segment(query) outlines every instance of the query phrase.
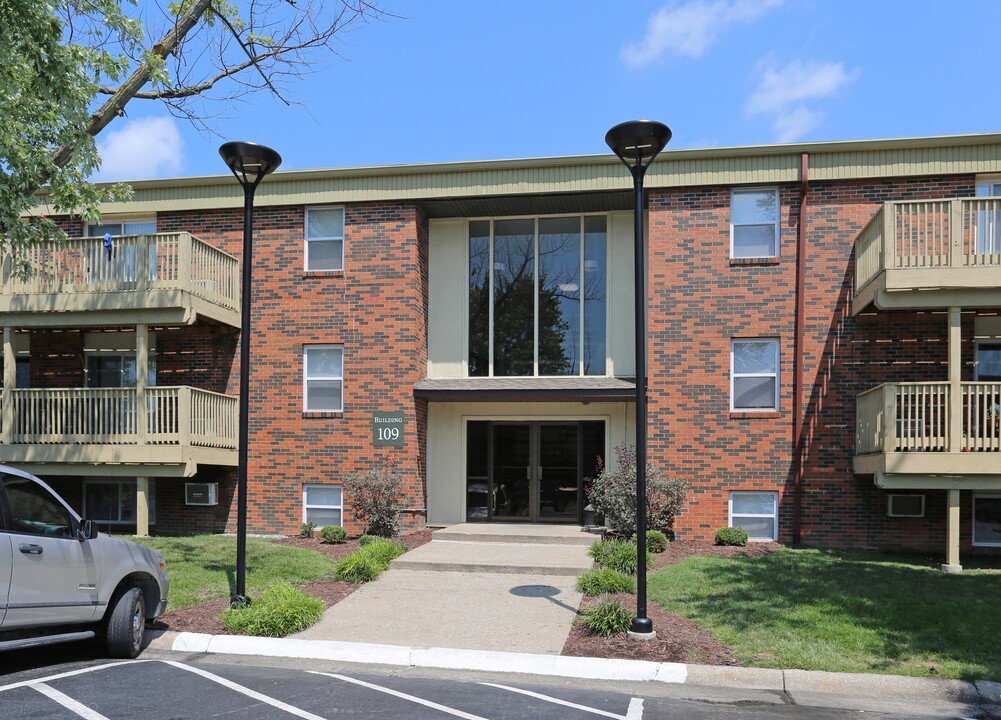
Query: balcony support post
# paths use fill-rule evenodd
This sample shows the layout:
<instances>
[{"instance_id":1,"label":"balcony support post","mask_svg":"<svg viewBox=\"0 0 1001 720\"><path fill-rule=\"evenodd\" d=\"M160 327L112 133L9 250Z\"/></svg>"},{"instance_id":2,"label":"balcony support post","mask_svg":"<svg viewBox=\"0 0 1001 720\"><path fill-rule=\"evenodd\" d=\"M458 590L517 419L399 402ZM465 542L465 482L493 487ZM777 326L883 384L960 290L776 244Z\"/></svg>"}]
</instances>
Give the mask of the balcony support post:
<instances>
[{"instance_id":1,"label":"balcony support post","mask_svg":"<svg viewBox=\"0 0 1001 720\"><path fill-rule=\"evenodd\" d=\"M882 263L882 270L893 270L896 266L897 239L896 234L896 208L894 202L884 202L883 211Z\"/></svg>"},{"instance_id":2,"label":"balcony support post","mask_svg":"<svg viewBox=\"0 0 1001 720\"><path fill-rule=\"evenodd\" d=\"M963 442L963 403L961 377L962 373L962 362L961 343L962 339L961 322L961 307L950 307L948 313L948 356L949 402L948 435L947 448L950 453L962 452Z\"/></svg>"},{"instance_id":3,"label":"balcony support post","mask_svg":"<svg viewBox=\"0 0 1001 720\"><path fill-rule=\"evenodd\" d=\"M896 452L898 439L897 416L897 385L893 383L886 383L883 387L883 422L881 443L878 447L878 451L884 453Z\"/></svg>"},{"instance_id":4,"label":"balcony support post","mask_svg":"<svg viewBox=\"0 0 1001 720\"><path fill-rule=\"evenodd\" d=\"M137 477L136 500L136 536L145 537L149 536L149 478L144 477Z\"/></svg>"},{"instance_id":5,"label":"balcony support post","mask_svg":"<svg viewBox=\"0 0 1001 720\"><path fill-rule=\"evenodd\" d=\"M955 573L963 572L960 562L959 548L960 540L960 490L951 488L947 493L947 539L946 562L941 565L941 570L946 572Z\"/></svg>"},{"instance_id":6,"label":"balcony support post","mask_svg":"<svg viewBox=\"0 0 1001 720\"><path fill-rule=\"evenodd\" d=\"M0 423L2 423L2 445L10 445L13 437L14 414L13 401L13 391L16 385L16 359L13 338L13 329L8 326L3 326L3 381L2 398L0 398Z\"/></svg>"},{"instance_id":7,"label":"balcony support post","mask_svg":"<svg viewBox=\"0 0 1001 720\"><path fill-rule=\"evenodd\" d=\"M136 421L137 444L146 445L148 437L148 424L146 394L148 378L149 359L148 346L148 326L144 324L137 324L136 329Z\"/></svg>"},{"instance_id":8,"label":"balcony support post","mask_svg":"<svg viewBox=\"0 0 1001 720\"><path fill-rule=\"evenodd\" d=\"M965 266L963 240L964 231L963 212L963 200L959 199L951 199L950 204L949 232L950 248L949 264L953 268L961 268Z\"/></svg>"}]
</instances>

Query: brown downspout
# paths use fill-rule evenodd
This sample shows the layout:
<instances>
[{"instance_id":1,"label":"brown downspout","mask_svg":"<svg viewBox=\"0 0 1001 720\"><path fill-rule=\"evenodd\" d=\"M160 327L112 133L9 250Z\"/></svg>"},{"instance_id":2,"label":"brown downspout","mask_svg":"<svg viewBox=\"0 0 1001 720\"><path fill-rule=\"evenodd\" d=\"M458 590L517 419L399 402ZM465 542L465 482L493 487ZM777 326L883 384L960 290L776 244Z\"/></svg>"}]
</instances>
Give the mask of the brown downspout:
<instances>
[{"instance_id":1,"label":"brown downspout","mask_svg":"<svg viewBox=\"0 0 1001 720\"><path fill-rule=\"evenodd\" d=\"M803 398L805 311L805 267L806 245L806 220L809 174L809 154L801 153L799 213L797 236L796 293L795 335L794 342L793 435L794 512L793 519L793 544L799 544L801 540L803 459Z\"/></svg>"}]
</instances>

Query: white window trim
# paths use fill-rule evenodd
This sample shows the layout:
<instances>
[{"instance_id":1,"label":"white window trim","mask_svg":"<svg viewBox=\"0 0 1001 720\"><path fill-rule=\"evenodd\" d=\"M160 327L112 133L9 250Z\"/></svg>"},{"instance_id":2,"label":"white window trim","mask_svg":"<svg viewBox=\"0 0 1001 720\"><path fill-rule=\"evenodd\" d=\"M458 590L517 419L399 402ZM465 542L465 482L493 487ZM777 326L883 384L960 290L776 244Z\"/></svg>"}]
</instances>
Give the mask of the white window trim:
<instances>
[{"instance_id":1,"label":"white window trim","mask_svg":"<svg viewBox=\"0 0 1001 720\"><path fill-rule=\"evenodd\" d=\"M731 190L730 205L730 258L741 260L780 258L780 219L781 211L780 202L781 196L778 187L748 187L746 188L735 188ZM773 220L774 233L773 237L775 250L773 255L747 256L736 256L734 242L735 236L734 227L763 223L733 223L734 196L741 194L774 192L776 197L775 208L775 214Z\"/></svg>"},{"instance_id":2,"label":"white window trim","mask_svg":"<svg viewBox=\"0 0 1001 720\"><path fill-rule=\"evenodd\" d=\"M1001 499L1001 494L993 493L976 493L973 495L972 508L972 524L971 531L972 545L975 547L1001 547L1001 541L995 543L983 542L978 542L976 538L976 504L978 499Z\"/></svg>"},{"instance_id":3,"label":"white window trim","mask_svg":"<svg viewBox=\"0 0 1001 720\"><path fill-rule=\"evenodd\" d=\"M346 225L346 214L344 206L312 206L305 209L304 226L304 271L311 272L327 272L332 273L343 272L345 263ZM342 213L342 226L343 230L340 236L319 237L309 238L309 216L311 211L338 210ZM310 268L309 259L309 248L311 242L323 242L341 240L341 247L340 268L315 269Z\"/></svg>"},{"instance_id":4,"label":"white window trim","mask_svg":"<svg viewBox=\"0 0 1001 720\"><path fill-rule=\"evenodd\" d=\"M87 506L87 486L97 484L111 484L120 485L134 483L138 488L138 480L123 478L84 478L82 498L83 510L83 517L91 520L98 525L136 525L136 520L106 520L90 517L90 512ZM150 510L149 521L150 526L156 525L156 507L155 502L147 508ZM155 498L155 479L151 478L148 481L148 493L149 497Z\"/></svg>"},{"instance_id":5,"label":"white window trim","mask_svg":"<svg viewBox=\"0 0 1001 720\"><path fill-rule=\"evenodd\" d=\"M735 495L755 494L758 495L770 495L774 501L774 513L770 514L760 514L740 513L735 516L739 518L769 518L774 520L773 525L773 536L769 538L757 537L749 537L748 540L752 542L772 542L777 541L779 522L778 499L778 493L774 491L730 491L728 499L728 527L734 527L733 522L734 515L733 510L733 499Z\"/></svg>"},{"instance_id":6,"label":"white window trim","mask_svg":"<svg viewBox=\"0 0 1001 720\"><path fill-rule=\"evenodd\" d=\"M345 386L343 374L345 357L343 344L310 344L303 346L302 359L303 374L302 395L302 405L304 413L339 413L344 411L344 402ZM341 402L339 409L308 409L308 384L310 380L339 380L341 384ZM321 376L311 377L308 373L308 361L307 354L310 349L340 349L342 359L342 371L341 376Z\"/></svg>"},{"instance_id":7,"label":"white window trim","mask_svg":"<svg viewBox=\"0 0 1001 720\"><path fill-rule=\"evenodd\" d=\"M157 221L156 216L104 216L101 222L86 222L84 225L84 235L89 237L89 232L90 228L113 224L127 224L150 223L156 225Z\"/></svg>"},{"instance_id":8,"label":"white window trim","mask_svg":"<svg viewBox=\"0 0 1001 720\"><path fill-rule=\"evenodd\" d=\"M921 518L925 517L925 495L920 493L887 493L887 506L886 513L887 517L908 518ZM897 496L910 497L919 497L921 500L921 506L920 513L916 515L897 514L892 512L892 498Z\"/></svg>"},{"instance_id":9,"label":"white window trim","mask_svg":"<svg viewBox=\"0 0 1001 720\"><path fill-rule=\"evenodd\" d=\"M341 514L341 523L339 527L344 527L344 493L343 486L333 483L329 484L319 483L307 483L302 485L302 522L307 523L308 509L323 510L339 510ZM307 504L308 492L308 488L331 488L336 487L341 489L341 503L339 506L335 505L327 505ZM319 525L316 527L324 527Z\"/></svg>"},{"instance_id":10,"label":"white window trim","mask_svg":"<svg viewBox=\"0 0 1001 720\"><path fill-rule=\"evenodd\" d=\"M741 337L739 338L731 338L730 351L730 408L732 412L762 413L779 412L781 357L780 339L775 337ZM747 343L751 342L774 342L775 356L775 373L741 373L739 377L775 377L775 390L772 408L746 408L736 407L734 403L735 394L734 388L737 375L735 371L734 352L734 345L738 343Z\"/></svg>"}]
</instances>

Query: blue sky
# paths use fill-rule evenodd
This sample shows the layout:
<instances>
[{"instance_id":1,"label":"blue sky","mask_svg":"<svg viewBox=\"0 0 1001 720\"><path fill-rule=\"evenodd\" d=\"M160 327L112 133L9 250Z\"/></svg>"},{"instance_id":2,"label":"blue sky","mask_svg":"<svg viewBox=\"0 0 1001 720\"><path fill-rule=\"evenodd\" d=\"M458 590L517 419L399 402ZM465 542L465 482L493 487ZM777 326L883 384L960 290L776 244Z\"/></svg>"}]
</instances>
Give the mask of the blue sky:
<instances>
[{"instance_id":1,"label":"blue sky","mask_svg":"<svg viewBox=\"0 0 1001 720\"><path fill-rule=\"evenodd\" d=\"M641 118L663 121L675 132L668 149L991 132L1001 130L996 31L1001 24L1001 2L974 0L946 3L930 0L680 0L550 0L487 2L476 0L382 0L383 7L405 18L367 24L343 36L342 58L324 57L321 68L290 89L290 96L306 106L287 106L265 94L257 94L211 121L218 135L201 133L153 103L137 101L97 139L105 160L99 179L127 180L226 172L216 150L225 140L248 140L272 146L285 158L281 169L296 169L605 153L604 132L619 121Z\"/></svg>"}]
</instances>

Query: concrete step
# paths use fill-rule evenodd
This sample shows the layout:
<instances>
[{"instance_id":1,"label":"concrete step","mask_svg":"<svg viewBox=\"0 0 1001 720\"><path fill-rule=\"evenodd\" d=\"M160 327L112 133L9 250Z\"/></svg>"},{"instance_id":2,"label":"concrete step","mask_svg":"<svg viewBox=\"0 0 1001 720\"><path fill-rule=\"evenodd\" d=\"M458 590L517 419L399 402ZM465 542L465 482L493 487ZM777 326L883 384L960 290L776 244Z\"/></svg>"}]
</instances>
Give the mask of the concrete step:
<instances>
[{"instance_id":1,"label":"concrete step","mask_svg":"<svg viewBox=\"0 0 1001 720\"><path fill-rule=\"evenodd\" d=\"M575 576L592 567L592 560L587 553L587 547L583 545L539 544L534 543L449 541L435 538L432 542L411 551L393 561L391 568L413 570L472 573L494 573L569 576Z\"/></svg>"},{"instance_id":2,"label":"concrete step","mask_svg":"<svg viewBox=\"0 0 1001 720\"><path fill-rule=\"evenodd\" d=\"M554 545L591 546L602 538L597 534L587 532L579 526L514 523L464 523L437 530L433 534L433 539L464 542Z\"/></svg>"}]
</instances>

